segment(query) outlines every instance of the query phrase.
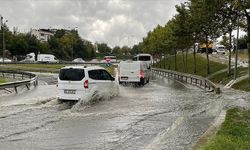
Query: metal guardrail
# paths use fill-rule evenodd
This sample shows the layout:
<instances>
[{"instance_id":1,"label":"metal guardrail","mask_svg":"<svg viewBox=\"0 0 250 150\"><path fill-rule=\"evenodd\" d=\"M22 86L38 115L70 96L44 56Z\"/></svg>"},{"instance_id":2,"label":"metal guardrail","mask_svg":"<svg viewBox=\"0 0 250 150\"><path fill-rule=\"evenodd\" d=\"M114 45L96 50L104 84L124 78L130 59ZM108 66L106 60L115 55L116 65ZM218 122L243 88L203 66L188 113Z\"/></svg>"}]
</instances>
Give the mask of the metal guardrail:
<instances>
[{"instance_id":1,"label":"metal guardrail","mask_svg":"<svg viewBox=\"0 0 250 150\"><path fill-rule=\"evenodd\" d=\"M152 68L152 72L162 76L168 78L176 80L190 84L198 87L205 90L205 91L214 92L217 94L219 94L221 92L219 87L209 80L205 78L195 75L188 74L186 73L182 73L170 70L156 68Z\"/></svg>"},{"instance_id":2,"label":"metal guardrail","mask_svg":"<svg viewBox=\"0 0 250 150\"><path fill-rule=\"evenodd\" d=\"M11 88L14 88L15 92L18 93L17 88L17 87L22 86L27 86L25 87L29 90L31 85L37 86L38 85L37 76L34 74L26 72L19 71L15 71L3 70L4 71L0 71L0 76L5 77L12 77L14 79L21 79L21 81L17 81L11 82L0 84L0 90Z\"/></svg>"},{"instance_id":3,"label":"metal guardrail","mask_svg":"<svg viewBox=\"0 0 250 150\"><path fill-rule=\"evenodd\" d=\"M49 64L47 65L54 64L61 64L70 65L68 64L77 65L82 65L80 64L85 65L99 65L103 64L104 65L108 63L104 62L68 62L64 61L66 62L53 63L55 62L48 63L44 63L32 62L3 62L5 63L1 62L0 63L1 65L8 64L45 64L43 65ZM115 65L119 64L119 62L111 62L111 64Z\"/></svg>"}]
</instances>

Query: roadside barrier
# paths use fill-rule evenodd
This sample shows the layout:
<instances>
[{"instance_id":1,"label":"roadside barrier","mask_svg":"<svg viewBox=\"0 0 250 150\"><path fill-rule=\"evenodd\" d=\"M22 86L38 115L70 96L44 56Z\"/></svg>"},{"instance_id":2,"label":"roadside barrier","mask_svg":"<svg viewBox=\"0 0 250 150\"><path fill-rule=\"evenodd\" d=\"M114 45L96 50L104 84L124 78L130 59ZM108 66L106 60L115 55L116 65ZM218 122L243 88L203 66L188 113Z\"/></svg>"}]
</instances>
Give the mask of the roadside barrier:
<instances>
[{"instance_id":1,"label":"roadside barrier","mask_svg":"<svg viewBox=\"0 0 250 150\"><path fill-rule=\"evenodd\" d=\"M220 92L221 92L219 87L209 80L203 77L195 75L188 74L186 73L182 73L170 70L155 68L151 68L152 72L161 76L172 79L176 80L193 85L205 90L206 91L211 92L215 92L216 94L220 94Z\"/></svg>"},{"instance_id":2,"label":"roadside barrier","mask_svg":"<svg viewBox=\"0 0 250 150\"><path fill-rule=\"evenodd\" d=\"M27 72L19 71L15 71L3 70L1 71L0 72L0 76L4 78L12 78L17 80L18 78L18 81L3 83L4 84L0 84L0 90L2 90L10 88L14 88L15 92L18 93L17 88L17 87L24 86L29 90L31 85L37 86L38 84L37 76L35 74Z\"/></svg>"}]
</instances>

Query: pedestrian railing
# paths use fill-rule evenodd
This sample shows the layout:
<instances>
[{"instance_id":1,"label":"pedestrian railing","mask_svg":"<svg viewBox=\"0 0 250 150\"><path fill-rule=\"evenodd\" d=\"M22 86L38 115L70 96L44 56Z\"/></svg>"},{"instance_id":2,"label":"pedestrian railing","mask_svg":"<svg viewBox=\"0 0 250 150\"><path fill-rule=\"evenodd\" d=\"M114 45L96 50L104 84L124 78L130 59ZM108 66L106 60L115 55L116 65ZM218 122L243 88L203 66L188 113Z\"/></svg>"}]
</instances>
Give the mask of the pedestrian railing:
<instances>
[{"instance_id":1,"label":"pedestrian railing","mask_svg":"<svg viewBox=\"0 0 250 150\"><path fill-rule=\"evenodd\" d=\"M37 86L38 84L37 76L35 74L26 72L19 71L15 71L3 70L1 71L0 72L0 77L7 78L13 78L11 79L16 80L18 81L9 82L1 84L0 85L0 90L8 89L10 88L14 88L15 92L18 93L17 88L17 87L24 86L29 90L31 85Z\"/></svg>"},{"instance_id":2,"label":"pedestrian railing","mask_svg":"<svg viewBox=\"0 0 250 150\"><path fill-rule=\"evenodd\" d=\"M157 74L164 77L176 80L193 85L205 90L205 91L214 92L217 94L221 93L220 92L220 88L212 82L206 78L195 75L188 74L186 73L182 73L170 70L156 68L152 68L152 72L155 74Z\"/></svg>"}]
</instances>

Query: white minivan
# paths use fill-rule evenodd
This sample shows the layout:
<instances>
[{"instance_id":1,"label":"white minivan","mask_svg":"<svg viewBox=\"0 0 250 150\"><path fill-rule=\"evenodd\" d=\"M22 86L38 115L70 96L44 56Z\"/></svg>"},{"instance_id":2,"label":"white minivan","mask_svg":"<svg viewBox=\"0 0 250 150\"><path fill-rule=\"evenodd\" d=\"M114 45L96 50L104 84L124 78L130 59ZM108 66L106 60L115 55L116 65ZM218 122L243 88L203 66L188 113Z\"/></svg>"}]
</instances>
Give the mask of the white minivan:
<instances>
[{"instance_id":1,"label":"white minivan","mask_svg":"<svg viewBox=\"0 0 250 150\"><path fill-rule=\"evenodd\" d=\"M115 83L115 79L110 75L110 73L103 68L98 66L93 66L89 67L83 66L68 66L61 69L59 74L58 81L58 99L61 100L74 100L76 101L83 100L83 102L88 102L91 98L97 94L101 94L100 95L104 94L109 95L116 90L117 86Z\"/></svg>"},{"instance_id":2,"label":"white minivan","mask_svg":"<svg viewBox=\"0 0 250 150\"><path fill-rule=\"evenodd\" d=\"M153 58L152 55L148 54L138 54L134 57L134 61L142 61L147 63L148 70L149 69L150 69L153 62Z\"/></svg>"},{"instance_id":3,"label":"white minivan","mask_svg":"<svg viewBox=\"0 0 250 150\"><path fill-rule=\"evenodd\" d=\"M149 82L150 75L150 71L147 66L147 63L140 61L123 61L119 63L118 68L118 76L119 84L126 83L135 83L139 85L143 85Z\"/></svg>"}]
</instances>

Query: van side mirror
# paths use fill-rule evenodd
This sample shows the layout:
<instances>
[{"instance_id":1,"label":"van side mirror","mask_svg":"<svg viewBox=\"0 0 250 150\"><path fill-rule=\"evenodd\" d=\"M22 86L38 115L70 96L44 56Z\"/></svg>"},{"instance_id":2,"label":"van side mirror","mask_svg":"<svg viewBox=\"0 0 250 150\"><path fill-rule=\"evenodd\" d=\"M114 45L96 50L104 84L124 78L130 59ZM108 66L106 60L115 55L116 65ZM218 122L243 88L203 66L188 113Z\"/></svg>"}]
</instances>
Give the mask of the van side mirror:
<instances>
[{"instance_id":1,"label":"van side mirror","mask_svg":"<svg viewBox=\"0 0 250 150\"><path fill-rule=\"evenodd\" d=\"M115 78L111 76L111 81L115 81Z\"/></svg>"}]
</instances>

